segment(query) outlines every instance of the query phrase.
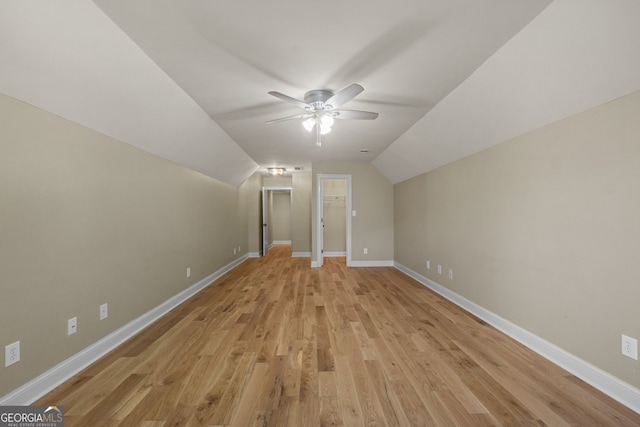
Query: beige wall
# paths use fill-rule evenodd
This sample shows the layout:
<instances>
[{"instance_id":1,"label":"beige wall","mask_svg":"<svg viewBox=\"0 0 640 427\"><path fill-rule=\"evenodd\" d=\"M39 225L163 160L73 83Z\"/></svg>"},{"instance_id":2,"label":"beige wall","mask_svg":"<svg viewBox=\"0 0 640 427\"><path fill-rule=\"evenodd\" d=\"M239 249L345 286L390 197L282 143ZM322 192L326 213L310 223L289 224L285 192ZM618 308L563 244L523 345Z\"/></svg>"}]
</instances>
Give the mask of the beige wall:
<instances>
[{"instance_id":1,"label":"beige wall","mask_svg":"<svg viewBox=\"0 0 640 427\"><path fill-rule=\"evenodd\" d=\"M273 217L273 193L268 191L266 199L267 203L267 214L269 217ZM273 242L273 229L272 227L268 227L267 245L271 245Z\"/></svg>"},{"instance_id":2,"label":"beige wall","mask_svg":"<svg viewBox=\"0 0 640 427\"><path fill-rule=\"evenodd\" d=\"M274 177L270 176L265 176L263 179L263 186L268 187L291 187L292 183L292 176L278 176Z\"/></svg>"},{"instance_id":3,"label":"beige wall","mask_svg":"<svg viewBox=\"0 0 640 427\"><path fill-rule=\"evenodd\" d=\"M311 206L312 184L312 176L311 172L297 172L292 174L292 245L291 247L293 255L307 255L311 253Z\"/></svg>"},{"instance_id":4,"label":"beige wall","mask_svg":"<svg viewBox=\"0 0 640 427\"><path fill-rule=\"evenodd\" d=\"M397 261L487 309L629 383L639 388L638 362L620 355L620 334L640 338L640 320L638 308L640 297L640 138L640 92L561 121L395 186L395 252ZM451 267L455 278L450 281L445 274ZM436 264L443 265L443 275L437 275ZM426 259L431 260L431 271L425 268Z\"/></svg>"},{"instance_id":5,"label":"beige wall","mask_svg":"<svg viewBox=\"0 0 640 427\"><path fill-rule=\"evenodd\" d=\"M159 158L8 97L0 95L0 283L0 348L19 339L21 343L21 361L9 367L0 366L0 396L4 395L234 260L233 247L247 245L247 207L241 190ZM67 337L67 318L78 317L77 333ZM99 306L103 303L109 303L109 318L99 322ZM191 268L191 278L186 277L187 266Z\"/></svg>"},{"instance_id":6,"label":"beige wall","mask_svg":"<svg viewBox=\"0 0 640 427\"><path fill-rule=\"evenodd\" d=\"M272 209L270 219L270 224L272 233L271 238L271 242L276 242L291 241L291 192L273 192L272 197Z\"/></svg>"},{"instance_id":7,"label":"beige wall","mask_svg":"<svg viewBox=\"0 0 640 427\"><path fill-rule=\"evenodd\" d=\"M261 214L262 182L263 178L261 174L256 172L246 181L240 186L240 190L246 203L247 229L247 251L241 247L241 253L243 254L248 252L253 255L258 254L261 250L261 243L262 223Z\"/></svg>"},{"instance_id":8,"label":"beige wall","mask_svg":"<svg viewBox=\"0 0 640 427\"><path fill-rule=\"evenodd\" d=\"M351 163L315 162L313 166L312 205L312 243L316 240L316 180L318 174L338 174L351 175L352 185L352 209L357 211L357 216L352 218L352 261L390 261L394 260L393 243L394 239L393 224L393 185L369 163ZM312 260L317 261L315 242L312 246ZM363 251L364 247L368 248L368 254L364 256Z\"/></svg>"}]
</instances>

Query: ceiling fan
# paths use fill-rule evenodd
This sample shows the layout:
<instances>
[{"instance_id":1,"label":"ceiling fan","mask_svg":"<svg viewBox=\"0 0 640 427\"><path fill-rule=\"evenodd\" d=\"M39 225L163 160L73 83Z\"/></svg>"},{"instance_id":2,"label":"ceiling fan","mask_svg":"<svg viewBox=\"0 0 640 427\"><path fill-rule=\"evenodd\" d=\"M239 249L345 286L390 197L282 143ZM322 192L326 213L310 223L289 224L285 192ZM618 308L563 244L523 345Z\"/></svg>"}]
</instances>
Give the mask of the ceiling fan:
<instances>
[{"instance_id":1,"label":"ceiling fan","mask_svg":"<svg viewBox=\"0 0 640 427\"><path fill-rule=\"evenodd\" d=\"M330 132L335 119L348 119L371 120L378 118L378 113L365 111L336 109L352 99L365 89L358 84L354 83L336 93L327 89L321 89L311 90L305 93L303 101L275 91L268 92L269 94L306 110L306 113L272 120L265 122L271 124L289 120L304 120L303 125L310 133L315 127L316 133L316 146L321 147L321 135Z\"/></svg>"}]
</instances>

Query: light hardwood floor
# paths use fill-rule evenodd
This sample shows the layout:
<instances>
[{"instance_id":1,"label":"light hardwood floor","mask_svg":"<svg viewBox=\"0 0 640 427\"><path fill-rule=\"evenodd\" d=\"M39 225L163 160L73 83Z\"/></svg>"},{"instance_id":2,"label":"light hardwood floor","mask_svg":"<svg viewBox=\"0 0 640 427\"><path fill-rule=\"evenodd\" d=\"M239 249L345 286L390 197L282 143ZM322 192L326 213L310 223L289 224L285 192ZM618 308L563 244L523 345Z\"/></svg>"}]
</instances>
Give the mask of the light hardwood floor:
<instances>
[{"instance_id":1,"label":"light hardwood floor","mask_svg":"<svg viewBox=\"0 0 640 427\"><path fill-rule=\"evenodd\" d=\"M289 246L276 246L267 257L248 260L108 355L35 403L42 405L57 404L65 407L65 426L169 426L180 425L287 426L544 426L640 426L640 414L636 414L455 306L393 268L346 268L344 258L327 258L325 267L311 270L308 258L290 258Z\"/></svg>"}]
</instances>

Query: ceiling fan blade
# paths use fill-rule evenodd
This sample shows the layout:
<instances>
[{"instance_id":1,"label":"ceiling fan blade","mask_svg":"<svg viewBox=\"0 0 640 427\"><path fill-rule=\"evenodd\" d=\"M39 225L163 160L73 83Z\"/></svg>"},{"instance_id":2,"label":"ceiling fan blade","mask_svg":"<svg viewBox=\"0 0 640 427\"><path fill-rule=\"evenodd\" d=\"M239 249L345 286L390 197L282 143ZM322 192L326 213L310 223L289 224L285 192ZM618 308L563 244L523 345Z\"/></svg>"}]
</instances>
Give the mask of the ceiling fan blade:
<instances>
[{"instance_id":1,"label":"ceiling fan blade","mask_svg":"<svg viewBox=\"0 0 640 427\"><path fill-rule=\"evenodd\" d=\"M375 112L362 111L352 110L332 110L331 115L336 119L345 119L368 120L372 120L377 118L379 114Z\"/></svg>"},{"instance_id":2,"label":"ceiling fan blade","mask_svg":"<svg viewBox=\"0 0 640 427\"><path fill-rule=\"evenodd\" d=\"M358 84L354 83L335 94L325 102L325 108L330 109L334 109L344 104L352 99L364 90L364 88Z\"/></svg>"},{"instance_id":3,"label":"ceiling fan blade","mask_svg":"<svg viewBox=\"0 0 640 427\"><path fill-rule=\"evenodd\" d=\"M309 118L314 116L314 114L302 114L300 115L290 116L277 119L270 120L265 122L267 124L271 124L290 120L301 119Z\"/></svg>"},{"instance_id":4,"label":"ceiling fan blade","mask_svg":"<svg viewBox=\"0 0 640 427\"><path fill-rule=\"evenodd\" d=\"M282 100L293 104L301 108L309 110L313 108L308 104L303 101L294 98L276 91L271 91L267 93Z\"/></svg>"}]
</instances>

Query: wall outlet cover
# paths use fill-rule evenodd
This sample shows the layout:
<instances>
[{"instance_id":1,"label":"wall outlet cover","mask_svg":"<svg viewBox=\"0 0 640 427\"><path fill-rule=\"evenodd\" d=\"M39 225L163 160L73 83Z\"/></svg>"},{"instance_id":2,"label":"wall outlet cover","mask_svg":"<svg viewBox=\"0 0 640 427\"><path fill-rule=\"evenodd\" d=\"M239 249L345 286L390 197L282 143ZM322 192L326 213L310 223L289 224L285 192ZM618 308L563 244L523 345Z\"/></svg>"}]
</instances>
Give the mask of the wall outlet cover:
<instances>
[{"instance_id":1,"label":"wall outlet cover","mask_svg":"<svg viewBox=\"0 0 640 427\"><path fill-rule=\"evenodd\" d=\"M5 367L10 366L20 361L20 340L6 346L5 347Z\"/></svg>"},{"instance_id":2,"label":"wall outlet cover","mask_svg":"<svg viewBox=\"0 0 640 427\"><path fill-rule=\"evenodd\" d=\"M637 340L633 338L629 337L625 335L621 335L621 351L622 355L629 357L635 360L638 360L637 344Z\"/></svg>"}]
</instances>

